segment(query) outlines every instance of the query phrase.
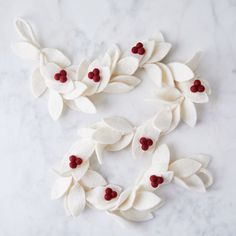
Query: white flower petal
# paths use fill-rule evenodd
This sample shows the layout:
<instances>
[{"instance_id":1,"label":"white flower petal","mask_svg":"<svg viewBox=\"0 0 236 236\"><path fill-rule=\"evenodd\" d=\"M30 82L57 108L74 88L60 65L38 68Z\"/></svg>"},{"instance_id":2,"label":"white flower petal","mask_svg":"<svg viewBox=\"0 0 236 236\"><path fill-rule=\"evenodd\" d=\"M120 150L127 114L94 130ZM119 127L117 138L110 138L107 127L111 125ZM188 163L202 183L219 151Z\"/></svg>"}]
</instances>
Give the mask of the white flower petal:
<instances>
[{"instance_id":1,"label":"white flower petal","mask_svg":"<svg viewBox=\"0 0 236 236\"><path fill-rule=\"evenodd\" d=\"M170 127L165 134L169 133L175 129L178 125L180 121L180 105L177 106L177 107L172 110L172 121Z\"/></svg>"},{"instance_id":2,"label":"white flower petal","mask_svg":"<svg viewBox=\"0 0 236 236\"><path fill-rule=\"evenodd\" d=\"M121 211L121 215L126 219L130 221L136 222L140 222L147 221L153 219L153 214L149 212L145 212L141 211L141 212L134 209L131 209L127 211Z\"/></svg>"},{"instance_id":3,"label":"white flower petal","mask_svg":"<svg viewBox=\"0 0 236 236\"><path fill-rule=\"evenodd\" d=\"M66 67L70 65L71 63L69 59L60 51L58 49L50 48L46 48L42 49L43 54L45 55L48 62L53 62L62 67Z\"/></svg>"},{"instance_id":4,"label":"white flower petal","mask_svg":"<svg viewBox=\"0 0 236 236\"><path fill-rule=\"evenodd\" d=\"M173 181L173 183L177 185L186 189L190 189L190 187L186 184L184 180L178 177L174 176Z\"/></svg>"},{"instance_id":5,"label":"white flower petal","mask_svg":"<svg viewBox=\"0 0 236 236\"><path fill-rule=\"evenodd\" d=\"M66 193L70 186L72 182L72 177L66 177L58 176L52 189L51 194L51 199L56 199L60 198Z\"/></svg>"},{"instance_id":6,"label":"white flower petal","mask_svg":"<svg viewBox=\"0 0 236 236\"><path fill-rule=\"evenodd\" d=\"M191 68L192 71L195 71L199 65L200 63L200 61L202 57L202 51L199 51L195 53L191 59L186 62L186 65L190 68Z\"/></svg>"},{"instance_id":7,"label":"white flower petal","mask_svg":"<svg viewBox=\"0 0 236 236\"><path fill-rule=\"evenodd\" d=\"M197 175L193 175L189 177L185 179L184 178L185 183L189 186L189 188L198 192L205 192L206 190L204 184L201 179L201 177L200 179Z\"/></svg>"},{"instance_id":8,"label":"white flower petal","mask_svg":"<svg viewBox=\"0 0 236 236\"><path fill-rule=\"evenodd\" d=\"M75 169L71 169L71 173L75 181L79 181L86 173L88 171L89 165L89 161L83 161L81 165L77 166Z\"/></svg>"},{"instance_id":9,"label":"white flower petal","mask_svg":"<svg viewBox=\"0 0 236 236\"><path fill-rule=\"evenodd\" d=\"M155 41L153 40L149 40L148 42L144 43L145 54L142 57L140 61L140 66L144 65L150 58L152 56L155 45Z\"/></svg>"},{"instance_id":10,"label":"white flower petal","mask_svg":"<svg viewBox=\"0 0 236 236\"><path fill-rule=\"evenodd\" d=\"M156 150L153 155L152 162L152 166L156 169L157 173L160 172L164 172L168 170L168 168L170 160L170 152L168 146L165 144L161 144Z\"/></svg>"},{"instance_id":11,"label":"white flower petal","mask_svg":"<svg viewBox=\"0 0 236 236\"><path fill-rule=\"evenodd\" d=\"M189 158L197 161L201 163L203 168L206 168L208 165L210 161L210 157L206 155L200 154L195 154L189 157Z\"/></svg>"},{"instance_id":12,"label":"white flower petal","mask_svg":"<svg viewBox=\"0 0 236 236\"><path fill-rule=\"evenodd\" d=\"M91 114L96 113L96 108L92 102L86 97L80 97L76 99L75 98L75 103L78 109L85 113L89 113Z\"/></svg>"},{"instance_id":13,"label":"white flower petal","mask_svg":"<svg viewBox=\"0 0 236 236\"><path fill-rule=\"evenodd\" d=\"M117 131L121 132L125 134L131 133L133 130L133 125L126 119L122 117L111 117L103 119L104 123L111 128Z\"/></svg>"},{"instance_id":14,"label":"white flower petal","mask_svg":"<svg viewBox=\"0 0 236 236\"><path fill-rule=\"evenodd\" d=\"M127 197L126 201L122 202L124 203L120 205L119 208L120 211L126 211L132 208L135 200L136 198L136 190L138 189L134 189L130 194L128 198Z\"/></svg>"},{"instance_id":15,"label":"white flower petal","mask_svg":"<svg viewBox=\"0 0 236 236\"><path fill-rule=\"evenodd\" d=\"M172 87L176 86L174 84L174 79L172 74L169 68L169 67L162 63L157 63L157 64L160 68L162 72L162 85Z\"/></svg>"},{"instance_id":16,"label":"white flower petal","mask_svg":"<svg viewBox=\"0 0 236 236\"><path fill-rule=\"evenodd\" d=\"M131 86L127 84L119 82L112 82L110 83L109 83L105 89L103 91L107 93L124 93L128 92L133 89L134 89L134 86Z\"/></svg>"},{"instance_id":17,"label":"white flower petal","mask_svg":"<svg viewBox=\"0 0 236 236\"><path fill-rule=\"evenodd\" d=\"M119 75L121 76L117 76L113 77L111 81L112 83L115 82L123 83L131 86L136 87L141 81L140 79L134 76L124 75Z\"/></svg>"},{"instance_id":18,"label":"white flower petal","mask_svg":"<svg viewBox=\"0 0 236 236\"><path fill-rule=\"evenodd\" d=\"M77 80L81 81L86 75L88 72L88 70L89 62L85 60L83 60L79 65L76 75Z\"/></svg>"},{"instance_id":19,"label":"white flower petal","mask_svg":"<svg viewBox=\"0 0 236 236\"><path fill-rule=\"evenodd\" d=\"M113 206L115 207L109 210L114 211L118 209L127 199L130 195L131 191L130 189L126 189L128 190L124 190L120 195L117 201L115 206Z\"/></svg>"},{"instance_id":20,"label":"white flower petal","mask_svg":"<svg viewBox=\"0 0 236 236\"><path fill-rule=\"evenodd\" d=\"M130 225L129 224L127 220L125 220L123 216L121 216L119 211L112 212L108 211L106 211L107 215L111 217L113 218L111 219L114 219L121 227L125 229L126 228Z\"/></svg>"},{"instance_id":21,"label":"white flower petal","mask_svg":"<svg viewBox=\"0 0 236 236\"><path fill-rule=\"evenodd\" d=\"M174 172L174 175L181 178L185 178L190 176L194 174L202 167L201 163L200 163L196 161L191 159L185 158L186 159L181 159L177 160L170 164L169 169L169 170Z\"/></svg>"},{"instance_id":22,"label":"white flower petal","mask_svg":"<svg viewBox=\"0 0 236 236\"><path fill-rule=\"evenodd\" d=\"M78 216L83 210L85 208L86 202L84 189L79 185L77 184L78 185L74 185L70 190L68 194L67 201L68 208L72 216Z\"/></svg>"},{"instance_id":23,"label":"white flower petal","mask_svg":"<svg viewBox=\"0 0 236 236\"><path fill-rule=\"evenodd\" d=\"M187 99L184 99L181 105L181 117L184 122L190 126L193 127L195 126L197 119L197 114L195 106L192 102Z\"/></svg>"},{"instance_id":24,"label":"white flower petal","mask_svg":"<svg viewBox=\"0 0 236 236\"><path fill-rule=\"evenodd\" d=\"M180 82L187 81L191 79L193 79L194 75L194 74L190 68L189 67L182 63L175 62L173 63L169 63L168 65L173 74L174 78L174 80Z\"/></svg>"},{"instance_id":25,"label":"white flower petal","mask_svg":"<svg viewBox=\"0 0 236 236\"><path fill-rule=\"evenodd\" d=\"M151 192L145 191L141 191L143 192L137 192L136 198L134 202L133 208L139 211L143 211L150 210L156 207L160 204L162 200L155 194Z\"/></svg>"},{"instance_id":26,"label":"white flower petal","mask_svg":"<svg viewBox=\"0 0 236 236\"><path fill-rule=\"evenodd\" d=\"M139 60L136 58L131 56L127 56L119 60L117 64L115 69L114 74L119 75L131 75L135 73L138 68L139 64Z\"/></svg>"},{"instance_id":27,"label":"white flower petal","mask_svg":"<svg viewBox=\"0 0 236 236\"><path fill-rule=\"evenodd\" d=\"M95 151L97 159L100 165L101 163L102 165L102 161L103 157L102 159L102 154L106 146L106 144L104 144L96 143L95 146Z\"/></svg>"},{"instance_id":28,"label":"white flower petal","mask_svg":"<svg viewBox=\"0 0 236 236\"><path fill-rule=\"evenodd\" d=\"M159 89L155 91L155 98L160 101L162 101L167 104L178 104L180 101L182 95L181 94L178 89L171 87L165 87L161 88L157 88Z\"/></svg>"},{"instance_id":29,"label":"white flower petal","mask_svg":"<svg viewBox=\"0 0 236 236\"><path fill-rule=\"evenodd\" d=\"M64 94L63 97L64 99L71 100L78 98L79 96L83 94L83 93L87 88L87 87L84 83L77 81L75 81L74 83L74 87L75 86L73 90L68 93Z\"/></svg>"},{"instance_id":30,"label":"white flower petal","mask_svg":"<svg viewBox=\"0 0 236 236\"><path fill-rule=\"evenodd\" d=\"M163 35L160 31L158 32L154 35L153 39L158 42L164 42L165 40Z\"/></svg>"},{"instance_id":31,"label":"white flower petal","mask_svg":"<svg viewBox=\"0 0 236 236\"><path fill-rule=\"evenodd\" d=\"M112 144L116 142L121 138L121 134L120 133L115 131L110 128L106 127L102 127L98 129L97 129L92 136L92 139L97 142L103 144Z\"/></svg>"},{"instance_id":32,"label":"white flower petal","mask_svg":"<svg viewBox=\"0 0 236 236\"><path fill-rule=\"evenodd\" d=\"M41 74L39 68L36 68L33 72L31 79L31 89L34 96L37 97L41 96L45 91L47 88L47 87L45 83L44 79Z\"/></svg>"},{"instance_id":33,"label":"white flower petal","mask_svg":"<svg viewBox=\"0 0 236 236\"><path fill-rule=\"evenodd\" d=\"M152 56L151 57L150 59L149 57L148 63L153 63L161 61L168 53L169 52L171 48L171 44L166 42L156 42L155 45Z\"/></svg>"},{"instance_id":34,"label":"white flower petal","mask_svg":"<svg viewBox=\"0 0 236 236\"><path fill-rule=\"evenodd\" d=\"M57 120L60 116L63 110L63 100L61 96L61 95L56 92L52 90L50 90L48 103L48 107L49 113L52 118L52 119Z\"/></svg>"},{"instance_id":35,"label":"white flower petal","mask_svg":"<svg viewBox=\"0 0 236 236\"><path fill-rule=\"evenodd\" d=\"M205 188L206 188L210 187L213 183L213 177L211 173L207 169L201 168L199 172L198 171L197 176L201 179L204 184Z\"/></svg>"},{"instance_id":36,"label":"white flower petal","mask_svg":"<svg viewBox=\"0 0 236 236\"><path fill-rule=\"evenodd\" d=\"M110 69L107 67L102 67L100 70L101 81L98 87L97 93L101 92L105 89L108 84L109 83L111 74L110 73Z\"/></svg>"},{"instance_id":37,"label":"white flower petal","mask_svg":"<svg viewBox=\"0 0 236 236\"><path fill-rule=\"evenodd\" d=\"M19 42L12 45L12 49L15 54L23 59L30 60L35 60L35 61L39 60L39 56L40 52L38 48L32 44L27 42Z\"/></svg>"},{"instance_id":38,"label":"white flower petal","mask_svg":"<svg viewBox=\"0 0 236 236\"><path fill-rule=\"evenodd\" d=\"M172 111L169 109L162 109L155 117L153 121L153 126L161 132L163 132L167 131L170 127L172 120Z\"/></svg>"},{"instance_id":39,"label":"white flower petal","mask_svg":"<svg viewBox=\"0 0 236 236\"><path fill-rule=\"evenodd\" d=\"M108 48L107 54L110 56L111 60L111 64L110 66L111 74L112 74L116 66L117 62L120 57L120 50L118 46L117 45L113 45L113 48L112 46L109 50Z\"/></svg>"},{"instance_id":40,"label":"white flower petal","mask_svg":"<svg viewBox=\"0 0 236 236\"><path fill-rule=\"evenodd\" d=\"M145 70L149 78L159 87L163 86L162 85L162 72L158 65L154 64L145 64L143 67Z\"/></svg>"},{"instance_id":41,"label":"white flower petal","mask_svg":"<svg viewBox=\"0 0 236 236\"><path fill-rule=\"evenodd\" d=\"M106 185L107 183L103 176L101 175L97 172L92 170L88 170L81 180L80 181L82 185L88 188L94 188L100 186Z\"/></svg>"}]
</instances>

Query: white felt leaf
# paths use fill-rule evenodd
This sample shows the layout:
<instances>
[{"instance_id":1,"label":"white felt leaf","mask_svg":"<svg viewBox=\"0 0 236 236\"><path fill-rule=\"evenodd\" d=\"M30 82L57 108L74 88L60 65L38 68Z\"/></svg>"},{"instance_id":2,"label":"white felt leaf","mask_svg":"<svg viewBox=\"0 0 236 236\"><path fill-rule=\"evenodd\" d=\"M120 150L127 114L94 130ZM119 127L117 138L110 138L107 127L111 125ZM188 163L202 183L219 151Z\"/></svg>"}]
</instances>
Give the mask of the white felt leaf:
<instances>
[{"instance_id":1,"label":"white felt leaf","mask_svg":"<svg viewBox=\"0 0 236 236\"><path fill-rule=\"evenodd\" d=\"M72 182L72 177L66 177L58 176L52 189L51 194L51 199L56 199L60 198L66 193L70 186Z\"/></svg>"},{"instance_id":2,"label":"white felt leaf","mask_svg":"<svg viewBox=\"0 0 236 236\"><path fill-rule=\"evenodd\" d=\"M172 87L176 86L174 84L174 79L172 74L169 68L169 67L162 63L157 63L157 64L161 70L162 72L162 85Z\"/></svg>"},{"instance_id":3,"label":"white felt leaf","mask_svg":"<svg viewBox=\"0 0 236 236\"><path fill-rule=\"evenodd\" d=\"M123 149L127 147L131 142L133 138L134 134L132 133L124 135L123 135L120 140L113 144L108 145L106 146L106 150L111 151L118 151Z\"/></svg>"},{"instance_id":4,"label":"white felt leaf","mask_svg":"<svg viewBox=\"0 0 236 236\"><path fill-rule=\"evenodd\" d=\"M79 181L86 173L88 171L89 165L89 161L83 161L81 165L77 166L76 168L71 170L71 173L75 181Z\"/></svg>"},{"instance_id":5,"label":"white felt leaf","mask_svg":"<svg viewBox=\"0 0 236 236\"><path fill-rule=\"evenodd\" d=\"M48 103L48 107L49 113L52 118L52 119L57 120L60 116L63 110L63 100L60 94L52 90L50 90Z\"/></svg>"},{"instance_id":6,"label":"white felt leaf","mask_svg":"<svg viewBox=\"0 0 236 236\"><path fill-rule=\"evenodd\" d=\"M139 211L134 209L131 209L127 211L121 211L121 215L126 219L130 221L137 222L142 222L147 221L153 219L153 217L154 217L152 213L144 211L143 213L143 211Z\"/></svg>"},{"instance_id":7,"label":"white felt leaf","mask_svg":"<svg viewBox=\"0 0 236 236\"><path fill-rule=\"evenodd\" d=\"M190 189L190 187L186 184L184 180L175 176L173 179L173 183L181 187L186 189Z\"/></svg>"},{"instance_id":8,"label":"white felt leaf","mask_svg":"<svg viewBox=\"0 0 236 236\"><path fill-rule=\"evenodd\" d=\"M130 194L128 198L127 197L126 201L122 202L124 203L120 205L119 208L121 211L126 211L132 208L135 200L136 198L136 194L137 194L136 190L138 189L134 189Z\"/></svg>"},{"instance_id":9,"label":"white felt leaf","mask_svg":"<svg viewBox=\"0 0 236 236\"><path fill-rule=\"evenodd\" d=\"M76 99L75 98L75 103L78 109L85 113L89 113L91 114L96 113L96 108L92 102L86 97L80 97Z\"/></svg>"},{"instance_id":10,"label":"white felt leaf","mask_svg":"<svg viewBox=\"0 0 236 236\"><path fill-rule=\"evenodd\" d=\"M152 56L155 45L155 41L153 40L149 40L148 42L144 43L145 53L142 57L140 61L140 66L142 66L148 61L151 56Z\"/></svg>"},{"instance_id":11,"label":"white felt leaf","mask_svg":"<svg viewBox=\"0 0 236 236\"><path fill-rule=\"evenodd\" d=\"M195 126L197 119L197 114L195 106L190 100L186 99L185 98L181 105L181 117L184 122L190 126L193 127Z\"/></svg>"},{"instance_id":12,"label":"white felt leaf","mask_svg":"<svg viewBox=\"0 0 236 236\"><path fill-rule=\"evenodd\" d=\"M115 207L109 210L114 211L118 209L127 199L130 195L131 191L130 189L126 189L128 190L124 190L120 195L117 201L115 206L113 206Z\"/></svg>"},{"instance_id":13,"label":"white felt leaf","mask_svg":"<svg viewBox=\"0 0 236 236\"><path fill-rule=\"evenodd\" d=\"M193 175L189 177L185 179L184 178L185 183L189 186L189 188L198 192L205 192L206 190L204 184L201 179L201 177L200 179L197 175Z\"/></svg>"},{"instance_id":14,"label":"white felt leaf","mask_svg":"<svg viewBox=\"0 0 236 236\"><path fill-rule=\"evenodd\" d=\"M123 229L127 228L129 226L129 222L122 216L121 215L119 211L106 211L106 214L119 224Z\"/></svg>"},{"instance_id":15,"label":"white felt leaf","mask_svg":"<svg viewBox=\"0 0 236 236\"><path fill-rule=\"evenodd\" d=\"M163 86L162 85L162 72L158 65L154 64L145 64L143 67L145 70L149 78L159 87Z\"/></svg>"},{"instance_id":16,"label":"white felt leaf","mask_svg":"<svg viewBox=\"0 0 236 236\"><path fill-rule=\"evenodd\" d=\"M46 57L48 62L52 62L57 64L62 67L66 67L70 65L71 63L69 59L60 51L58 49L50 48L43 48L42 51L43 53Z\"/></svg>"},{"instance_id":17,"label":"white felt leaf","mask_svg":"<svg viewBox=\"0 0 236 236\"><path fill-rule=\"evenodd\" d=\"M155 39L155 41L160 42L164 42L165 40L163 35L160 31L158 32L154 35L153 39Z\"/></svg>"},{"instance_id":18,"label":"white felt leaf","mask_svg":"<svg viewBox=\"0 0 236 236\"><path fill-rule=\"evenodd\" d=\"M93 140L99 143L104 144L112 144L116 142L121 138L121 134L120 133L115 131L110 128L106 127L103 127L98 129L93 133L92 138Z\"/></svg>"},{"instance_id":19,"label":"white felt leaf","mask_svg":"<svg viewBox=\"0 0 236 236\"><path fill-rule=\"evenodd\" d=\"M95 151L97 159L100 165L102 164L102 158L103 160L102 155L104 150L106 146L106 144L104 144L96 143L95 146Z\"/></svg>"},{"instance_id":20,"label":"white felt leaf","mask_svg":"<svg viewBox=\"0 0 236 236\"><path fill-rule=\"evenodd\" d=\"M134 202L133 208L139 211L143 211L150 210L156 207L160 204L162 200L155 194L151 192L145 191L141 191L143 192L137 192L136 198Z\"/></svg>"},{"instance_id":21,"label":"white felt leaf","mask_svg":"<svg viewBox=\"0 0 236 236\"><path fill-rule=\"evenodd\" d=\"M68 93L67 93L63 95L64 99L71 100L78 98L87 88L87 87L84 83L77 81L74 82L74 86L75 86L73 90Z\"/></svg>"},{"instance_id":22,"label":"white felt leaf","mask_svg":"<svg viewBox=\"0 0 236 236\"><path fill-rule=\"evenodd\" d=\"M123 83L119 82L113 82L109 83L103 91L107 93L124 93L128 92L134 88L134 86L131 86L122 82Z\"/></svg>"},{"instance_id":23,"label":"white felt leaf","mask_svg":"<svg viewBox=\"0 0 236 236\"><path fill-rule=\"evenodd\" d=\"M177 107L172 110L172 120L171 124L169 128L165 134L166 134L174 130L178 125L180 121L180 105L177 106Z\"/></svg>"},{"instance_id":24,"label":"white felt leaf","mask_svg":"<svg viewBox=\"0 0 236 236\"><path fill-rule=\"evenodd\" d=\"M37 67L33 72L31 78L31 89L34 96L37 97L41 96L45 91L47 88L47 87L45 83L44 79L41 74L40 71L41 70Z\"/></svg>"},{"instance_id":25,"label":"white felt leaf","mask_svg":"<svg viewBox=\"0 0 236 236\"><path fill-rule=\"evenodd\" d=\"M192 71L195 71L199 65L200 63L200 61L202 57L202 51L199 51L195 53L191 59L186 62L186 65L190 68L191 68Z\"/></svg>"},{"instance_id":26,"label":"white felt leaf","mask_svg":"<svg viewBox=\"0 0 236 236\"><path fill-rule=\"evenodd\" d=\"M170 160L170 152L168 146L165 144L161 144L156 150L153 155L152 161L152 165L154 169L155 168L157 172L163 172L168 170L168 168Z\"/></svg>"},{"instance_id":27,"label":"white felt leaf","mask_svg":"<svg viewBox=\"0 0 236 236\"><path fill-rule=\"evenodd\" d=\"M174 78L174 80L180 82L187 81L193 78L194 77L194 73L192 71L189 67L182 63L175 62L173 63L169 63L168 65L173 74Z\"/></svg>"},{"instance_id":28,"label":"white felt leaf","mask_svg":"<svg viewBox=\"0 0 236 236\"><path fill-rule=\"evenodd\" d=\"M118 46L117 45L113 45L110 49L108 49L107 53L110 57L111 61L110 69L111 73L112 74L116 66L117 62L120 57L120 50Z\"/></svg>"},{"instance_id":29,"label":"white felt leaf","mask_svg":"<svg viewBox=\"0 0 236 236\"><path fill-rule=\"evenodd\" d=\"M106 125L115 130L121 132L125 134L131 133L133 131L133 127L131 123L126 119L121 117L111 117L107 118L104 118L103 121L104 121Z\"/></svg>"},{"instance_id":30,"label":"white felt leaf","mask_svg":"<svg viewBox=\"0 0 236 236\"><path fill-rule=\"evenodd\" d=\"M82 185L87 187L88 188L94 188L100 186L106 185L107 183L103 176L101 175L97 172L92 170L88 170L81 180L80 181Z\"/></svg>"},{"instance_id":31,"label":"white felt leaf","mask_svg":"<svg viewBox=\"0 0 236 236\"><path fill-rule=\"evenodd\" d=\"M39 56L40 52L38 48L32 44L27 42L20 42L18 43L14 43L16 44L12 45L12 49L16 55L22 58L22 59L31 60L35 60L35 61L39 60Z\"/></svg>"},{"instance_id":32,"label":"white felt leaf","mask_svg":"<svg viewBox=\"0 0 236 236\"><path fill-rule=\"evenodd\" d=\"M174 175L181 178L185 178L190 176L194 174L202 167L201 163L198 162L194 160L185 158L186 159L180 159L170 164L169 169L169 170L174 172Z\"/></svg>"},{"instance_id":33,"label":"white felt leaf","mask_svg":"<svg viewBox=\"0 0 236 236\"><path fill-rule=\"evenodd\" d=\"M78 69L76 73L76 79L80 81L84 78L88 70L89 62L85 60L84 60L79 64Z\"/></svg>"},{"instance_id":34,"label":"white felt leaf","mask_svg":"<svg viewBox=\"0 0 236 236\"><path fill-rule=\"evenodd\" d=\"M68 208L71 213L72 216L78 216L83 210L86 204L85 195L84 189L79 185L77 184L78 185L74 185L70 190L68 194L67 201Z\"/></svg>"},{"instance_id":35,"label":"white felt leaf","mask_svg":"<svg viewBox=\"0 0 236 236\"><path fill-rule=\"evenodd\" d=\"M148 63L153 63L161 61L168 53L169 52L171 48L171 44L166 42L158 42L160 43L155 43L155 45L152 56L149 58Z\"/></svg>"},{"instance_id":36,"label":"white felt leaf","mask_svg":"<svg viewBox=\"0 0 236 236\"><path fill-rule=\"evenodd\" d=\"M205 188L206 188L210 187L213 183L213 177L211 173L207 169L203 168L201 168L199 172L198 171L197 176L201 179L205 186Z\"/></svg>"},{"instance_id":37,"label":"white felt leaf","mask_svg":"<svg viewBox=\"0 0 236 236\"><path fill-rule=\"evenodd\" d=\"M107 67L103 67L100 69L100 73L101 81L98 87L97 93L98 93L104 90L108 84L109 83L111 74L110 73L110 69Z\"/></svg>"},{"instance_id":38,"label":"white felt leaf","mask_svg":"<svg viewBox=\"0 0 236 236\"><path fill-rule=\"evenodd\" d=\"M189 158L197 161L201 163L203 168L206 168L208 165L210 161L210 157L206 155L202 154L193 154L195 155L191 155Z\"/></svg>"},{"instance_id":39,"label":"white felt leaf","mask_svg":"<svg viewBox=\"0 0 236 236\"><path fill-rule=\"evenodd\" d=\"M167 131L170 127L172 120L172 111L169 109L162 109L155 117L153 121L153 126L161 132L163 132Z\"/></svg>"},{"instance_id":40,"label":"white felt leaf","mask_svg":"<svg viewBox=\"0 0 236 236\"><path fill-rule=\"evenodd\" d=\"M140 79L134 76L126 75L121 75L113 77L111 82L118 82L126 84L131 86L136 87L141 81Z\"/></svg>"},{"instance_id":41,"label":"white felt leaf","mask_svg":"<svg viewBox=\"0 0 236 236\"><path fill-rule=\"evenodd\" d=\"M114 74L119 75L131 75L135 73L139 65L139 60L136 58L131 56L127 56L119 60L115 69Z\"/></svg>"},{"instance_id":42,"label":"white felt leaf","mask_svg":"<svg viewBox=\"0 0 236 236\"><path fill-rule=\"evenodd\" d=\"M29 23L22 18L18 17L15 21L15 26L18 33L20 35L22 39L32 43L37 46L39 46L39 45L36 38L31 26L30 25Z\"/></svg>"}]
</instances>

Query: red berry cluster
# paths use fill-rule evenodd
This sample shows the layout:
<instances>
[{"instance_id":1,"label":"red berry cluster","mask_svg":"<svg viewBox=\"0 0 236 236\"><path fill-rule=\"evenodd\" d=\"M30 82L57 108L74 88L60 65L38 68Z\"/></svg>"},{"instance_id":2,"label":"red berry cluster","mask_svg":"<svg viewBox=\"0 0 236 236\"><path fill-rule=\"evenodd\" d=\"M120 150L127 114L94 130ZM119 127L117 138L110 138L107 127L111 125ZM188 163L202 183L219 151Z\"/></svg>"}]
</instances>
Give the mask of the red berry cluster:
<instances>
[{"instance_id":1,"label":"red berry cluster","mask_svg":"<svg viewBox=\"0 0 236 236\"><path fill-rule=\"evenodd\" d=\"M75 155L71 155L69 158L70 162L69 164L70 168L74 169L79 165L81 165L83 161L80 157L76 157Z\"/></svg>"},{"instance_id":2,"label":"red berry cluster","mask_svg":"<svg viewBox=\"0 0 236 236\"><path fill-rule=\"evenodd\" d=\"M193 85L190 87L190 91L194 93L199 92L204 92L205 91L205 87L202 85L200 80L195 80Z\"/></svg>"},{"instance_id":3,"label":"red berry cluster","mask_svg":"<svg viewBox=\"0 0 236 236\"><path fill-rule=\"evenodd\" d=\"M94 81L95 82L99 82L101 78L100 75L100 70L98 68L94 68L92 72L91 70L88 74L88 78Z\"/></svg>"},{"instance_id":4,"label":"red berry cluster","mask_svg":"<svg viewBox=\"0 0 236 236\"><path fill-rule=\"evenodd\" d=\"M61 83L65 83L67 80L67 72L65 70L61 70L58 74L57 72L54 76L54 79L61 82Z\"/></svg>"},{"instance_id":5,"label":"red berry cluster","mask_svg":"<svg viewBox=\"0 0 236 236\"><path fill-rule=\"evenodd\" d=\"M161 185L164 181L163 177L154 175L151 175L150 178L151 185L153 188L157 188L160 183Z\"/></svg>"},{"instance_id":6,"label":"red berry cluster","mask_svg":"<svg viewBox=\"0 0 236 236\"><path fill-rule=\"evenodd\" d=\"M117 197L117 192L112 190L111 188L106 188L105 191L104 199L107 201L113 200L112 199Z\"/></svg>"},{"instance_id":7,"label":"red berry cluster","mask_svg":"<svg viewBox=\"0 0 236 236\"><path fill-rule=\"evenodd\" d=\"M139 42L135 45L137 46L132 47L131 52L134 54L144 55L145 51L145 48L144 48L142 43L140 42Z\"/></svg>"},{"instance_id":8,"label":"red berry cluster","mask_svg":"<svg viewBox=\"0 0 236 236\"><path fill-rule=\"evenodd\" d=\"M143 151L147 151L149 148L149 147L153 145L153 140L149 138L143 137L141 137L139 141L141 145L141 147Z\"/></svg>"}]
</instances>

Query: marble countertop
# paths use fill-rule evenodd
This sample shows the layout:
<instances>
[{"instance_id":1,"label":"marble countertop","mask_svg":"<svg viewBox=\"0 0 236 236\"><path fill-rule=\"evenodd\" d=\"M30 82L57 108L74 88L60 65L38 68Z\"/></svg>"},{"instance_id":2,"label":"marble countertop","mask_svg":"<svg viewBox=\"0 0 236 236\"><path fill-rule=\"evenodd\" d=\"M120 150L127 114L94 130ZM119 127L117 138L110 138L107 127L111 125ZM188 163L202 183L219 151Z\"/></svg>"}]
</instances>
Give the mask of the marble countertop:
<instances>
[{"instance_id":1,"label":"marble countertop","mask_svg":"<svg viewBox=\"0 0 236 236\"><path fill-rule=\"evenodd\" d=\"M235 186L236 152L236 42L236 0L177 0L136 0L127 0L123 1L107 0L94 1L90 0L73 1L69 0L32 0L6 1L0 0L0 115L0 149L1 153L0 176L0 235L9 236L42 236L46 235L55 236L72 235L87 236L93 235L136 236L172 235L201 236L236 236L236 190ZM156 212L156 218L148 223L132 224L127 228L122 228L104 213L88 209L76 219L66 217L61 201L50 201L50 191L54 178L50 168L59 160L76 137L77 128L86 126L104 116L123 115L138 125L153 114L154 108L146 104L143 100L148 95L151 84L146 80L132 93L115 96L97 96L98 111L97 115L87 115L77 112L69 111L57 122L52 121L47 112L47 93L40 99L34 99L29 89L29 76L33 65L16 57L11 51L10 44L18 39L12 23L15 16L23 16L32 23L41 41L45 46L59 48L77 62L84 58L93 58L104 52L109 45L117 42L125 49L134 42L151 37L159 30L163 32L167 40L174 45L167 60L185 60L191 57L196 50L204 50L204 56L198 71L211 83L213 92L209 104L198 106L198 125L192 129L183 124L163 140L169 144L175 155L179 157L198 152L209 154L213 157L210 168L215 178L215 184L204 194L189 192L171 184L161 191L159 195L166 199L166 204ZM132 183L139 166L128 154L105 156L105 164L102 169L106 177L112 182L126 186Z\"/></svg>"}]
</instances>

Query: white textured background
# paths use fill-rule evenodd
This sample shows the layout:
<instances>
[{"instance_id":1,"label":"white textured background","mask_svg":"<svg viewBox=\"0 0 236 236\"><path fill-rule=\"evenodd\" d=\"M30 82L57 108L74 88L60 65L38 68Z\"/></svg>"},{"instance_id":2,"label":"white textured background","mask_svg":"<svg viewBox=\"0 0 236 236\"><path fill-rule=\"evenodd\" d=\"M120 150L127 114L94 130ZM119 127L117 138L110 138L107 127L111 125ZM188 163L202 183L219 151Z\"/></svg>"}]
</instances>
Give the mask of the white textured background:
<instances>
[{"instance_id":1,"label":"white textured background","mask_svg":"<svg viewBox=\"0 0 236 236\"><path fill-rule=\"evenodd\" d=\"M187 0L118 0L85 1L59 0L0 0L0 188L0 236L7 236L55 236L123 235L148 236L160 235L207 236L236 236L236 124L236 0L197 0L193 1ZM14 30L12 22L17 15L27 18L33 25L43 45L49 47L56 47L62 50L77 63L83 58L93 58L104 52L107 47L113 43L118 42L122 48L128 48L135 42L152 36L160 29L168 40L174 45L167 60L186 60L199 48L205 52L199 71L212 85L213 93L209 104L198 106L199 119L196 128L192 129L183 124L165 139L170 146L174 156L182 157L195 152L203 152L213 156L210 168L215 177L215 183L206 194L200 194L179 188L172 184L161 189L159 195L166 199L166 204L156 212L156 218L148 223L132 225L128 228L124 229L102 212L88 209L76 219L66 218L61 201L50 201L50 190L54 177L49 168L60 159L69 146L76 138L77 127L83 127L105 116L114 115L123 115L138 125L156 112L154 107L143 102L143 98L148 97L153 84L145 78L143 83L134 91L128 94L113 96L99 96L95 98L98 109L98 115L87 115L70 111L65 113L62 119L57 122L52 121L47 112L47 93L40 99L34 99L29 90L29 74L34 65L16 57L10 50L10 44L19 39ZM136 174L141 166L141 161L135 161L126 153L112 156L106 155L103 170L105 176L112 182L127 186L133 182Z\"/></svg>"}]
</instances>

